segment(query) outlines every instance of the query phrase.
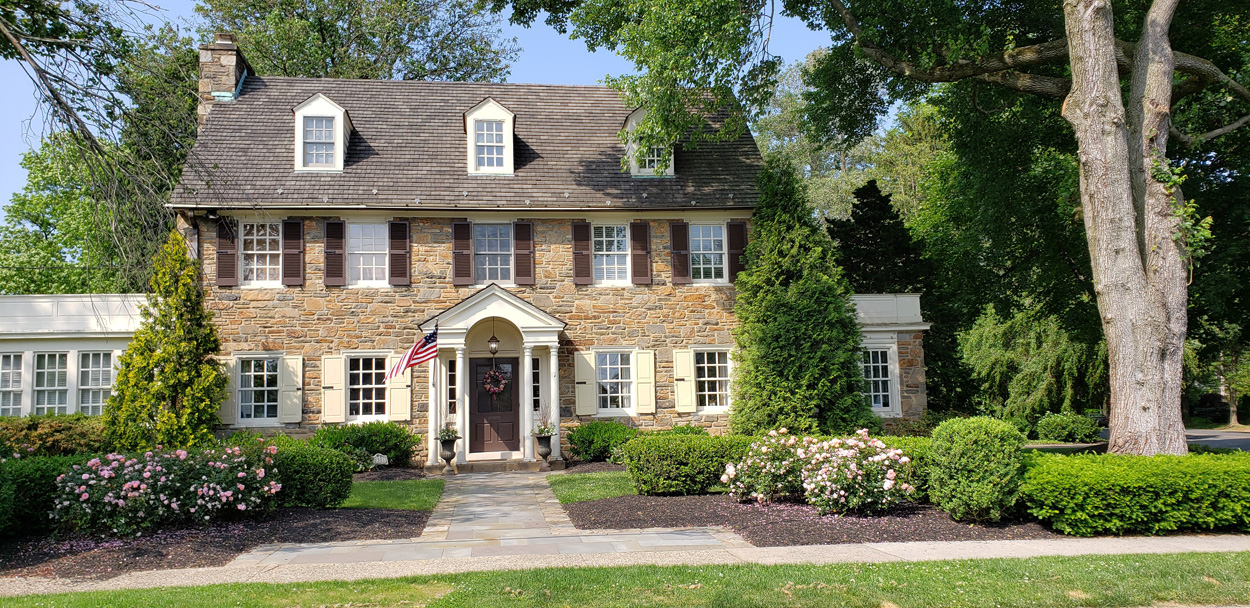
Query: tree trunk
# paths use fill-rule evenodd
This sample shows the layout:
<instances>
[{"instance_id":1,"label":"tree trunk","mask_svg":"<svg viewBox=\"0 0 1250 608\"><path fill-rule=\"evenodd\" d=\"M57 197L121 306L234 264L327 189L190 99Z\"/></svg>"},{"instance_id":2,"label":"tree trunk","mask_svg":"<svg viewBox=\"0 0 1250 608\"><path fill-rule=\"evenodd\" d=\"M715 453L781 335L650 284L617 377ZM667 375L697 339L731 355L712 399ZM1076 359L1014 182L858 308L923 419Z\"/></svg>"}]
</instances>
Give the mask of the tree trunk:
<instances>
[{"instance_id":1,"label":"tree trunk","mask_svg":"<svg viewBox=\"0 0 1250 608\"><path fill-rule=\"evenodd\" d=\"M1182 250L1173 239L1179 219L1173 209L1178 193L1155 179L1155 162L1164 162L1169 121L1171 76L1174 65L1167 33L1176 0L1157 0L1150 10L1134 62L1129 117L1121 97L1110 0L1065 0L1064 8L1073 84L1062 112L1075 131L1079 146L1081 198L1098 306L1109 350L1111 399L1109 452L1130 454L1187 453L1181 411L1183 349L1187 319L1186 264Z\"/></svg>"}]
</instances>

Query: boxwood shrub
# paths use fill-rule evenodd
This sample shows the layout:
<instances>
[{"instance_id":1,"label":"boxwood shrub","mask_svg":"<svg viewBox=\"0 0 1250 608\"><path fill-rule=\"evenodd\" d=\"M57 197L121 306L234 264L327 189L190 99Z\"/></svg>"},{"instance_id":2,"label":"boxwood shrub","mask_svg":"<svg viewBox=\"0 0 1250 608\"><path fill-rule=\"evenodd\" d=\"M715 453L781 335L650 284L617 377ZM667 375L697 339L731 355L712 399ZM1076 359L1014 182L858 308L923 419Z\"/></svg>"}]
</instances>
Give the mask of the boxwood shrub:
<instances>
[{"instance_id":1,"label":"boxwood shrub","mask_svg":"<svg viewBox=\"0 0 1250 608\"><path fill-rule=\"evenodd\" d=\"M750 436L667 435L643 435L624 444L619 451L637 492L642 495L681 495L704 494L719 483L727 463L740 461L744 458L755 438Z\"/></svg>"},{"instance_id":2,"label":"boxwood shrub","mask_svg":"<svg viewBox=\"0 0 1250 608\"><path fill-rule=\"evenodd\" d=\"M947 420L934 430L928 460L928 495L932 502L958 520L997 521L1010 513L1017 500L1025 469L1022 449L1026 439L1011 423L982 416L972 418Z\"/></svg>"},{"instance_id":3,"label":"boxwood shrub","mask_svg":"<svg viewBox=\"0 0 1250 608\"><path fill-rule=\"evenodd\" d=\"M911 436L889 436L880 438L888 447L903 450L904 455L909 458L910 462L899 467L901 481L914 487L915 491L908 497L915 502L925 502L927 499L929 471L932 461L931 457L932 441L929 437Z\"/></svg>"},{"instance_id":4,"label":"boxwood shrub","mask_svg":"<svg viewBox=\"0 0 1250 608\"><path fill-rule=\"evenodd\" d=\"M277 495L278 506L291 507L329 508L342 504L350 495L354 465L348 456L337 450L308 445L281 447L274 457L274 465L282 489Z\"/></svg>"},{"instance_id":5,"label":"boxwood shrub","mask_svg":"<svg viewBox=\"0 0 1250 608\"><path fill-rule=\"evenodd\" d=\"M61 456L103 453L109 450L105 436L102 417L90 417L80 413L66 415L36 415L21 417L0 417L0 445L6 445L22 456Z\"/></svg>"},{"instance_id":6,"label":"boxwood shrub","mask_svg":"<svg viewBox=\"0 0 1250 608\"><path fill-rule=\"evenodd\" d=\"M586 461L606 461L613 453L614 449L633 439L639 434L638 430L617 421L592 421L578 426L568 432L568 439L570 446L570 455Z\"/></svg>"},{"instance_id":7,"label":"boxwood shrub","mask_svg":"<svg viewBox=\"0 0 1250 608\"><path fill-rule=\"evenodd\" d=\"M1059 455L1039 455L1028 471L1020 494L1030 513L1062 533L1080 536L1107 534L1159 534L1182 530L1209 530L1226 529L1250 531L1250 454L1208 454L1183 456Z\"/></svg>"},{"instance_id":8,"label":"boxwood shrub","mask_svg":"<svg viewBox=\"0 0 1250 608\"><path fill-rule=\"evenodd\" d=\"M377 453L386 455L390 464L394 466L408 466L414 451L421 443L421 435L412 432L409 427L390 422L375 421L363 424L324 425L320 427L310 441L312 445L339 450L358 460L364 459L365 468L372 468L372 456Z\"/></svg>"},{"instance_id":9,"label":"boxwood shrub","mask_svg":"<svg viewBox=\"0 0 1250 608\"><path fill-rule=\"evenodd\" d=\"M0 464L0 535L9 536L41 533L50 530L55 524L51 517L58 494L57 477L70 470L73 466L85 463L91 456L85 455L73 456L36 456L7 459Z\"/></svg>"},{"instance_id":10,"label":"boxwood shrub","mask_svg":"<svg viewBox=\"0 0 1250 608\"><path fill-rule=\"evenodd\" d=\"M1101 440L1100 428L1095 420L1087 416L1069 412L1060 414L1048 413L1040 418L1035 425L1034 430L1038 439L1044 441L1055 441L1069 443L1094 443Z\"/></svg>"}]
</instances>

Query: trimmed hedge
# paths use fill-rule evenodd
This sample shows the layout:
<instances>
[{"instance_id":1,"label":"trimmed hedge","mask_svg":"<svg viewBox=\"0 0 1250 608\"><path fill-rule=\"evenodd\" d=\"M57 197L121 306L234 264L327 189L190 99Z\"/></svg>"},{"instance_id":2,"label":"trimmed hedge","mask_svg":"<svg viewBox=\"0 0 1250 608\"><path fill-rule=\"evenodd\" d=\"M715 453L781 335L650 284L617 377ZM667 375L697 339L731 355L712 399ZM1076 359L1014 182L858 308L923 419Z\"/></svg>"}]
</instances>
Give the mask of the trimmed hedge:
<instances>
[{"instance_id":1,"label":"trimmed hedge","mask_svg":"<svg viewBox=\"0 0 1250 608\"><path fill-rule=\"evenodd\" d=\"M919 503L927 502L930 469L932 465L932 441L929 437L911 436L889 436L880 438L888 447L903 450L904 455L909 458L910 462L899 466L900 475L899 480L914 487L915 491L909 497L911 501Z\"/></svg>"},{"instance_id":2,"label":"trimmed hedge","mask_svg":"<svg viewBox=\"0 0 1250 608\"><path fill-rule=\"evenodd\" d=\"M298 445L280 448L274 456L274 467L282 487L277 496L278 506L322 508L334 507L343 503L350 496L354 467L353 462L348 456L337 450L307 445Z\"/></svg>"},{"instance_id":3,"label":"trimmed hedge","mask_svg":"<svg viewBox=\"0 0 1250 608\"><path fill-rule=\"evenodd\" d=\"M1230 529L1250 532L1250 454L1184 456L1058 455L1040 455L1027 472L1021 495L1031 514L1062 533L1079 536L1106 534L1159 534L1182 530L1207 530Z\"/></svg>"},{"instance_id":4,"label":"trimmed hedge","mask_svg":"<svg viewBox=\"0 0 1250 608\"><path fill-rule=\"evenodd\" d=\"M638 436L639 431L620 422L614 421L592 421L578 426L569 431L567 436L570 446L570 455L591 462L608 460L612 456L615 449Z\"/></svg>"},{"instance_id":5,"label":"trimmed hedge","mask_svg":"<svg viewBox=\"0 0 1250 608\"><path fill-rule=\"evenodd\" d=\"M933 433L928 466L929 496L933 503L957 520L996 521L1009 514L1017 500L1025 469L1022 449L1026 439L1012 424L1001 420L982 416L964 419L952 419L941 424Z\"/></svg>"},{"instance_id":6,"label":"trimmed hedge","mask_svg":"<svg viewBox=\"0 0 1250 608\"><path fill-rule=\"evenodd\" d=\"M421 435L413 433L408 427L390 422L375 421L363 424L324 425L319 428L309 442L312 445L338 450L357 460L363 460L364 469L372 468L372 455L377 454L385 454L391 466L408 466L414 451L421 443Z\"/></svg>"},{"instance_id":7,"label":"trimmed hedge","mask_svg":"<svg viewBox=\"0 0 1250 608\"><path fill-rule=\"evenodd\" d=\"M746 456L755 437L749 436L670 435L643 435L624 444L619 451L637 492L642 495L681 495L704 494L719 483L727 463L740 461Z\"/></svg>"},{"instance_id":8,"label":"trimmed hedge","mask_svg":"<svg viewBox=\"0 0 1250 608\"><path fill-rule=\"evenodd\" d=\"M85 455L73 456L38 456L9 459L0 464L0 536L36 534L50 530L55 524L51 517L58 496L57 477L70 470L73 466L85 463L90 457Z\"/></svg>"},{"instance_id":9,"label":"trimmed hedge","mask_svg":"<svg viewBox=\"0 0 1250 608\"><path fill-rule=\"evenodd\" d=\"M1034 430L1038 439L1044 441L1055 441L1069 443L1094 443L1101 441L1100 428L1095 420L1087 416L1073 413L1047 413L1039 419L1035 425Z\"/></svg>"},{"instance_id":10,"label":"trimmed hedge","mask_svg":"<svg viewBox=\"0 0 1250 608\"><path fill-rule=\"evenodd\" d=\"M83 454L106 453L108 449L102 417L90 417L80 413L66 415L38 415L0 418L0 446L6 445L22 456L65 456Z\"/></svg>"}]
</instances>

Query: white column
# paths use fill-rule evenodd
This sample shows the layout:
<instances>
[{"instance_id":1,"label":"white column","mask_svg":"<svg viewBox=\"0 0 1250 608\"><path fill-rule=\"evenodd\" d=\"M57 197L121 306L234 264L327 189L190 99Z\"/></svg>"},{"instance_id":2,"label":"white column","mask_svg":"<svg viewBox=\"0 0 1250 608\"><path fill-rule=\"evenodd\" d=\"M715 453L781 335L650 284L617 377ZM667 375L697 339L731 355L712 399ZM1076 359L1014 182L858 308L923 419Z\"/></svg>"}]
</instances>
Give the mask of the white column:
<instances>
[{"instance_id":1,"label":"white column","mask_svg":"<svg viewBox=\"0 0 1250 608\"><path fill-rule=\"evenodd\" d=\"M560 417L560 397L558 356L558 345L550 345L548 349L549 353L549 378L550 410L551 422L554 427L554 433L552 437L552 450L551 459L562 459L560 440L561 436Z\"/></svg>"},{"instance_id":2,"label":"white column","mask_svg":"<svg viewBox=\"0 0 1250 608\"><path fill-rule=\"evenodd\" d=\"M439 382L438 378L442 376L442 370L441 359L437 358L430 361L429 370L429 388L427 414L427 420L429 453L427 459L427 465L438 465L439 442L436 435L441 426L441 409L439 405Z\"/></svg>"},{"instance_id":3,"label":"white column","mask_svg":"<svg viewBox=\"0 0 1250 608\"><path fill-rule=\"evenodd\" d=\"M457 414L457 426L458 432L462 439L457 450L456 463L461 464L467 463L467 449L469 437L467 386L471 382L469 370L467 369L466 348L462 346L456 348L456 358L457 380L456 392Z\"/></svg>"},{"instance_id":4,"label":"white column","mask_svg":"<svg viewBox=\"0 0 1250 608\"><path fill-rule=\"evenodd\" d=\"M534 461L533 408L532 361L533 347L529 345L523 345L521 368L521 418L522 440L522 460L526 462Z\"/></svg>"}]
</instances>

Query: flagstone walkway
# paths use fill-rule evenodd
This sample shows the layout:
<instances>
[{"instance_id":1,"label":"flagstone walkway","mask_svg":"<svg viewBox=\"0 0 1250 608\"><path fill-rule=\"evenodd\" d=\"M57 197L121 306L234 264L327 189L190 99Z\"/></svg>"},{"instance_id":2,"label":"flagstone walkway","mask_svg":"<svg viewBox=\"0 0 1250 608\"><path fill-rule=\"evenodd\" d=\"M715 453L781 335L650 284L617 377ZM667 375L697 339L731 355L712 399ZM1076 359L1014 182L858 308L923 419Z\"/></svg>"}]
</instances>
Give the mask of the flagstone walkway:
<instances>
[{"instance_id":1,"label":"flagstone walkway","mask_svg":"<svg viewBox=\"0 0 1250 608\"><path fill-rule=\"evenodd\" d=\"M259 546L239 556L228 567L425 560L476 557L623 553L714 550L752 546L735 533L720 528L662 529L624 531L578 530L572 524L541 473L508 472L459 475L448 478L443 495L420 537L415 539L359 541L307 544L276 544Z\"/></svg>"}]
</instances>

